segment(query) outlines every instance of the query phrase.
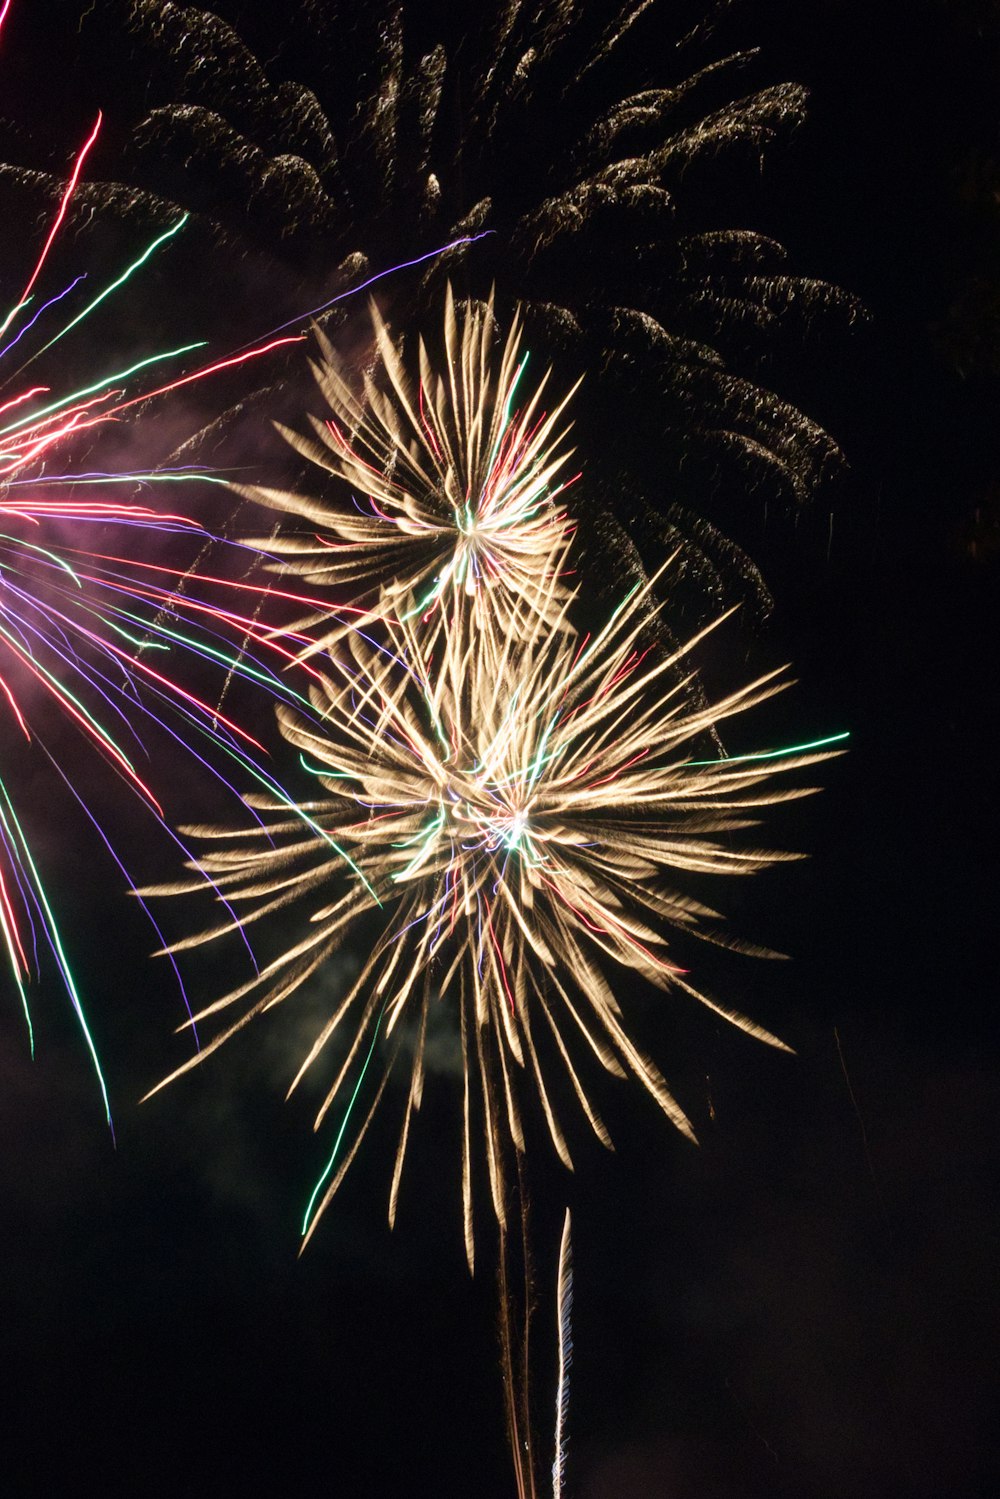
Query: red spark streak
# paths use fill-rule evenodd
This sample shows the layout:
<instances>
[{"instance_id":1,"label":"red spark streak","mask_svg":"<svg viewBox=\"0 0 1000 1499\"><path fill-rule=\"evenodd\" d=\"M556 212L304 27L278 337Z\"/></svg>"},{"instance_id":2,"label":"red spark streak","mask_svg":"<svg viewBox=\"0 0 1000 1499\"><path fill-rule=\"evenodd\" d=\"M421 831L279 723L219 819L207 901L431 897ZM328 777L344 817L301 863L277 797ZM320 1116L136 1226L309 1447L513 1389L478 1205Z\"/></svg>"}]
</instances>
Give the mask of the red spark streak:
<instances>
[{"instance_id":1,"label":"red spark streak","mask_svg":"<svg viewBox=\"0 0 1000 1499\"><path fill-rule=\"evenodd\" d=\"M97 137L102 121L102 115L99 111L91 134L78 155L61 201L60 206L33 272L17 303L23 303L29 294L37 279L66 213L87 155ZM0 19L1 25L7 9L6 5Z\"/></svg>"},{"instance_id":2,"label":"red spark streak","mask_svg":"<svg viewBox=\"0 0 1000 1499\"><path fill-rule=\"evenodd\" d=\"M604 777L597 780L590 784L586 789L591 790L613 780L630 767L646 757L649 752L648 748L642 748L635 755Z\"/></svg>"},{"instance_id":3,"label":"red spark streak","mask_svg":"<svg viewBox=\"0 0 1000 1499\"><path fill-rule=\"evenodd\" d=\"M456 929L460 915L459 892L459 879L453 875L452 880L453 897L452 901L451 918L448 930L448 937L452 936Z\"/></svg>"},{"instance_id":4,"label":"red spark streak","mask_svg":"<svg viewBox=\"0 0 1000 1499\"><path fill-rule=\"evenodd\" d=\"M424 403L424 391L423 382L420 381L418 387L418 402L421 424L428 439L435 456L440 462L442 455L433 431L426 419Z\"/></svg>"},{"instance_id":5,"label":"red spark streak","mask_svg":"<svg viewBox=\"0 0 1000 1499\"><path fill-rule=\"evenodd\" d=\"M127 522L148 522L155 525L170 523L185 525L199 531L203 529L195 519L182 515L155 511L143 506L120 505L114 502L38 501L28 501L7 503L0 505L0 512L28 520L41 516L63 519L96 519Z\"/></svg>"},{"instance_id":6,"label":"red spark streak","mask_svg":"<svg viewBox=\"0 0 1000 1499\"><path fill-rule=\"evenodd\" d=\"M648 646L640 655L633 651L612 678L605 691L609 690L638 666L652 648Z\"/></svg>"},{"instance_id":7,"label":"red spark streak","mask_svg":"<svg viewBox=\"0 0 1000 1499\"><path fill-rule=\"evenodd\" d=\"M306 335L297 335L278 339L242 354L227 358L205 367L155 390L133 398L111 409L107 415L112 416L141 402L149 400L224 369L240 365L254 358L265 354L278 347L306 340Z\"/></svg>"},{"instance_id":8,"label":"red spark streak","mask_svg":"<svg viewBox=\"0 0 1000 1499\"><path fill-rule=\"evenodd\" d=\"M484 896L483 903L486 907L487 913L486 929L496 951L500 974L505 992L507 996L512 1016L516 1016L515 1002L509 986L504 959L492 926L492 910Z\"/></svg>"},{"instance_id":9,"label":"red spark streak","mask_svg":"<svg viewBox=\"0 0 1000 1499\"><path fill-rule=\"evenodd\" d=\"M50 392L51 387L39 386L28 390L0 406L0 415L38 394L46 394Z\"/></svg>"},{"instance_id":10,"label":"red spark streak","mask_svg":"<svg viewBox=\"0 0 1000 1499\"><path fill-rule=\"evenodd\" d=\"M0 688L7 698L11 708L26 738L30 741L30 733L26 723L20 711L19 706L13 693L5 680L0 679Z\"/></svg>"},{"instance_id":11,"label":"red spark streak","mask_svg":"<svg viewBox=\"0 0 1000 1499\"><path fill-rule=\"evenodd\" d=\"M131 583L127 585L118 583L110 586L120 589L130 597L146 599L160 607L169 607L172 602L190 612L203 614L237 628L260 645L265 646L318 681L323 679L321 673L273 638L268 627L261 627L255 620L219 606L184 597L176 593L150 586L144 587ZM81 572L80 576L89 582L102 587L109 586L107 580L98 575ZM288 631L289 639L306 641L309 637Z\"/></svg>"},{"instance_id":12,"label":"red spark streak","mask_svg":"<svg viewBox=\"0 0 1000 1499\"><path fill-rule=\"evenodd\" d=\"M22 971L26 977L29 971L28 965L17 926L2 868L0 868L0 899L6 916L5 925L9 934L12 934L21 962Z\"/></svg>"},{"instance_id":13,"label":"red spark streak","mask_svg":"<svg viewBox=\"0 0 1000 1499\"><path fill-rule=\"evenodd\" d=\"M110 397L114 392L109 389L89 401L80 403L62 412L51 413L47 416L28 423L12 435L12 449L2 453L3 457L13 460L1 473L12 473L23 467L69 432L78 432L99 424L107 418L107 413L99 414L88 421L83 421L81 415ZM26 448L17 446L33 439L31 434L42 434L32 441L34 445ZM52 431L52 424L57 422L64 424Z\"/></svg>"},{"instance_id":14,"label":"red spark streak","mask_svg":"<svg viewBox=\"0 0 1000 1499\"><path fill-rule=\"evenodd\" d=\"M202 581L287 600L314 608L328 610L329 601L296 594L281 590L198 573L197 577ZM86 556L98 561L107 561L169 575L176 580L176 571L170 568L143 562L133 558L123 558L115 555L84 551L80 549L66 549L76 555ZM342 605L338 607L338 612L371 618L370 611L358 607ZM388 617L378 616L391 625L399 622Z\"/></svg>"},{"instance_id":15,"label":"red spark streak","mask_svg":"<svg viewBox=\"0 0 1000 1499\"><path fill-rule=\"evenodd\" d=\"M102 745L108 754L118 763L125 774L142 792L161 818L165 815L162 808L151 790L141 779L124 755L99 725L95 726L84 716L64 694L54 689L51 683L23 652L19 652L20 659L50 694L57 696L61 708L77 721L86 734ZM100 642L107 647L109 642Z\"/></svg>"},{"instance_id":16,"label":"red spark streak","mask_svg":"<svg viewBox=\"0 0 1000 1499\"><path fill-rule=\"evenodd\" d=\"M361 458L351 447L335 422L328 418L325 424L336 442L352 461L362 468L375 475L381 484L387 487L401 492L403 486L390 480L375 467Z\"/></svg>"},{"instance_id":17,"label":"red spark streak","mask_svg":"<svg viewBox=\"0 0 1000 1499\"><path fill-rule=\"evenodd\" d=\"M211 708L197 696L188 692L177 683L159 673L138 658L130 655L111 641L82 626L78 626L81 634L170 690L191 704L196 706L211 719L216 719L263 753L267 753L263 745L255 738L216 709ZM130 768L129 773L138 785L144 785ZM152 795L148 793L154 805L158 805Z\"/></svg>"},{"instance_id":18,"label":"red spark streak","mask_svg":"<svg viewBox=\"0 0 1000 1499\"><path fill-rule=\"evenodd\" d=\"M571 664L570 671L567 676L571 675L591 639L591 632L589 630L581 641L576 653Z\"/></svg>"}]
</instances>

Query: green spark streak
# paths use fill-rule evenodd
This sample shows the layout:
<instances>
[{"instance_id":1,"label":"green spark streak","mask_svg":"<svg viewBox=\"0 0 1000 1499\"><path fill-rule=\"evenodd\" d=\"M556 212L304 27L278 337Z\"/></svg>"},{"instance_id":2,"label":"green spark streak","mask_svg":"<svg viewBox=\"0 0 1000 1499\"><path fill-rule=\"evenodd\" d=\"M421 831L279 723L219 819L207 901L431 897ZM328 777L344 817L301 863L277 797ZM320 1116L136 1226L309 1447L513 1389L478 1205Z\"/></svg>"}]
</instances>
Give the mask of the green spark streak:
<instances>
[{"instance_id":1,"label":"green spark streak","mask_svg":"<svg viewBox=\"0 0 1000 1499\"><path fill-rule=\"evenodd\" d=\"M492 472L496 457L510 423L510 414L516 388L527 365L529 356L526 352L517 369L512 380L504 406L504 411L500 429L487 463L487 473Z\"/></svg>"},{"instance_id":2,"label":"green spark streak","mask_svg":"<svg viewBox=\"0 0 1000 1499\"><path fill-rule=\"evenodd\" d=\"M211 735L215 743L221 742L226 753L263 786L286 808L332 849L351 868L380 909L382 903L373 887L359 867L346 851L284 792L279 783L257 768L253 760ZM204 642L196 642L183 634L158 626L158 632L184 646L189 646L212 656L223 664L268 684L269 675L209 646ZM32 666L43 674L58 694L70 700L90 722L101 739L116 750L134 775L135 771L124 752L77 698L32 657ZM286 693L308 708L308 700L292 689L285 686ZM0 638L5 638L23 655L16 642L0 624ZM123 610L118 612L144 627L149 627L146 621ZM89 611L108 625L112 622L95 611Z\"/></svg>"},{"instance_id":3,"label":"green spark streak","mask_svg":"<svg viewBox=\"0 0 1000 1499\"><path fill-rule=\"evenodd\" d=\"M82 589L83 585L75 572L69 564L57 554L37 545L25 541L20 538L0 533L0 541L7 541L19 549L32 551L44 557L54 565L63 571L71 578L78 588ZM21 576L21 570L17 568L17 574Z\"/></svg>"},{"instance_id":4,"label":"green spark streak","mask_svg":"<svg viewBox=\"0 0 1000 1499\"><path fill-rule=\"evenodd\" d=\"M374 1052L383 1016L389 1000L387 996L380 1012L369 1050L356 1085L349 1101L328 1162L315 1186L304 1215L301 1232L304 1237L307 1232L312 1211L317 1197L332 1170L355 1103L359 1094Z\"/></svg>"},{"instance_id":5,"label":"green spark streak","mask_svg":"<svg viewBox=\"0 0 1000 1499\"><path fill-rule=\"evenodd\" d=\"M12 972L21 1000L28 1032L30 1056L34 1058L34 1037L32 1021L26 993L20 974L20 963L5 909L2 913L3 932L9 955ZM16 854L16 840L12 840L10 823L0 803L0 822L3 826L6 841ZM5 786L0 779L0 788L13 816L13 809Z\"/></svg>"},{"instance_id":6,"label":"green spark streak","mask_svg":"<svg viewBox=\"0 0 1000 1499\"><path fill-rule=\"evenodd\" d=\"M405 621L418 616L423 613L432 602L442 594L452 571L453 563L449 561L431 589L422 600L417 602L411 610L400 616Z\"/></svg>"},{"instance_id":7,"label":"green spark streak","mask_svg":"<svg viewBox=\"0 0 1000 1499\"><path fill-rule=\"evenodd\" d=\"M125 640L139 652L147 651L151 649L170 653L170 646L161 641L151 641L146 638L135 636L109 616L105 616L96 611L92 611L96 618L119 637Z\"/></svg>"},{"instance_id":8,"label":"green spark streak","mask_svg":"<svg viewBox=\"0 0 1000 1499\"><path fill-rule=\"evenodd\" d=\"M554 756L555 751L548 755L544 753L549 737L555 727L558 717L558 713L546 727L541 738L536 756L530 771L528 784L529 790L533 789L544 764Z\"/></svg>"},{"instance_id":9,"label":"green spark streak","mask_svg":"<svg viewBox=\"0 0 1000 1499\"><path fill-rule=\"evenodd\" d=\"M637 582L629 591L624 598L612 612L605 630L617 619L643 585Z\"/></svg>"},{"instance_id":10,"label":"green spark streak","mask_svg":"<svg viewBox=\"0 0 1000 1499\"><path fill-rule=\"evenodd\" d=\"M157 633L167 639L213 659L230 670L237 671L243 676L254 679L269 687L280 686L282 693L308 710L311 706L309 699L287 684L279 681L274 674L247 661L246 657L232 655L196 637L187 636L182 632L151 621L118 606L113 613L147 630L155 629ZM133 642L141 649L157 648L169 650L170 646L147 640ZM97 613L98 617L130 638L121 627L116 627L110 618Z\"/></svg>"},{"instance_id":11,"label":"green spark streak","mask_svg":"<svg viewBox=\"0 0 1000 1499\"><path fill-rule=\"evenodd\" d=\"M259 769L252 759L198 725L201 730L216 743L221 743L225 753L262 785L287 809L332 849L351 869L380 908L382 903L373 887L358 866L338 843L291 799L278 782ZM249 676L256 676L267 685L269 679L266 672L255 671L240 660L213 649L202 642L197 642L197 649L213 656L224 664ZM157 626L158 632L183 645L195 646L195 642L178 632L171 631L162 626ZM285 687L287 694L308 707L308 701L293 689ZM144 625L146 621L125 611L120 611L124 616Z\"/></svg>"},{"instance_id":12,"label":"green spark streak","mask_svg":"<svg viewBox=\"0 0 1000 1499\"><path fill-rule=\"evenodd\" d=\"M525 842L520 852L522 860L526 861L530 868L542 868L550 863L548 856L539 852L534 843L530 830L525 827L524 832Z\"/></svg>"},{"instance_id":13,"label":"green spark streak","mask_svg":"<svg viewBox=\"0 0 1000 1499\"><path fill-rule=\"evenodd\" d=\"M526 351L512 379L504 405L504 412L501 426L488 463L488 469L492 470L494 460L510 422L511 416L511 409L516 391L529 360L529 353Z\"/></svg>"},{"instance_id":14,"label":"green spark streak","mask_svg":"<svg viewBox=\"0 0 1000 1499\"><path fill-rule=\"evenodd\" d=\"M260 770L249 757L211 735L213 742L221 743L226 753L282 803L286 808L337 853L360 880L377 905L381 907L382 903L372 886L358 866L338 843L294 802L275 780ZM215 650L202 642L197 642L197 649L213 656L224 664L249 676L256 676L267 685L269 679L266 673L254 670L237 659ZM181 644L195 647L195 642L180 633L158 626L158 631ZM308 707L308 702L302 695L286 687L287 694ZM124 616L145 625L145 621L124 611L120 611Z\"/></svg>"},{"instance_id":15,"label":"green spark streak","mask_svg":"<svg viewBox=\"0 0 1000 1499\"><path fill-rule=\"evenodd\" d=\"M644 585L640 583L636 583L612 612L606 624L595 634L586 647L579 655L570 674L570 678L578 674L583 664L589 658L610 632L615 622Z\"/></svg>"},{"instance_id":16,"label":"green spark streak","mask_svg":"<svg viewBox=\"0 0 1000 1499\"><path fill-rule=\"evenodd\" d=\"M230 481L212 475L199 473L183 474L123 471L119 474L86 478L66 475L57 475L47 482L54 484L57 480L61 487L91 485L156 482L160 483L183 482L212 483L228 487ZM9 487L14 488L25 487L16 482Z\"/></svg>"},{"instance_id":17,"label":"green spark streak","mask_svg":"<svg viewBox=\"0 0 1000 1499\"><path fill-rule=\"evenodd\" d=\"M74 393L32 414L30 420L33 425L41 418L128 377L146 367L206 346L207 340L202 340L163 353L147 357L127 369L103 378L91 386ZM24 418L0 430L0 437L13 432L26 424Z\"/></svg>"},{"instance_id":18,"label":"green spark streak","mask_svg":"<svg viewBox=\"0 0 1000 1499\"><path fill-rule=\"evenodd\" d=\"M75 982L68 964L55 919L28 844L19 823L5 786L0 780L0 788L19 836L19 841L32 875L35 890L45 914L48 935L56 954L63 980L69 994L92 1061L99 1084L109 1127L112 1123L108 1094L97 1051L84 1014Z\"/></svg>"},{"instance_id":19,"label":"green spark streak","mask_svg":"<svg viewBox=\"0 0 1000 1499\"><path fill-rule=\"evenodd\" d=\"M360 778L354 773L344 772L338 772L326 767L317 767L309 764L300 752L300 763L305 771L319 777L352 780Z\"/></svg>"},{"instance_id":20,"label":"green spark streak","mask_svg":"<svg viewBox=\"0 0 1000 1499\"><path fill-rule=\"evenodd\" d=\"M404 870L392 876L393 883L401 883L426 860L437 835L446 822L445 812L442 807L433 823L426 829L420 832L410 839L391 845L396 848L405 848L421 842L421 848Z\"/></svg>"},{"instance_id":21,"label":"green spark streak","mask_svg":"<svg viewBox=\"0 0 1000 1499\"><path fill-rule=\"evenodd\" d=\"M14 305L0 324L0 336L6 333L7 329L20 312L29 306L34 299L34 296L30 296L19 303Z\"/></svg>"},{"instance_id":22,"label":"green spark streak","mask_svg":"<svg viewBox=\"0 0 1000 1499\"><path fill-rule=\"evenodd\" d=\"M710 760L682 762L686 766L700 766L723 765L747 761L766 760L808 751L846 740L850 737L850 730L834 735L805 743L767 752L761 752Z\"/></svg>"},{"instance_id":23,"label":"green spark streak","mask_svg":"<svg viewBox=\"0 0 1000 1499\"><path fill-rule=\"evenodd\" d=\"M223 743L223 746L230 755L296 817L338 854L358 877L379 908L383 905L372 886L358 866L341 846L288 796L278 783L257 768L253 761Z\"/></svg>"},{"instance_id":24,"label":"green spark streak","mask_svg":"<svg viewBox=\"0 0 1000 1499\"><path fill-rule=\"evenodd\" d=\"M298 819L333 850L351 869L380 908L383 904L362 871L343 848L299 806L292 800L279 783L258 767L246 753L232 746L208 729L188 711L182 708L184 715L204 737L208 738L260 784L289 812ZM219 659L241 671L248 670L244 665L220 653ZM287 687L287 693L305 704L305 698ZM186 638L178 634L175 639L184 644ZM202 643L198 649L206 649ZM172 632L162 631L169 636Z\"/></svg>"},{"instance_id":25,"label":"green spark streak","mask_svg":"<svg viewBox=\"0 0 1000 1499\"><path fill-rule=\"evenodd\" d=\"M127 282L136 271L148 260L160 246L175 235L188 221L189 215L185 213L177 223L155 239L129 267L114 281L44 346L37 354L43 354L82 321L116 290Z\"/></svg>"}]
</instances>

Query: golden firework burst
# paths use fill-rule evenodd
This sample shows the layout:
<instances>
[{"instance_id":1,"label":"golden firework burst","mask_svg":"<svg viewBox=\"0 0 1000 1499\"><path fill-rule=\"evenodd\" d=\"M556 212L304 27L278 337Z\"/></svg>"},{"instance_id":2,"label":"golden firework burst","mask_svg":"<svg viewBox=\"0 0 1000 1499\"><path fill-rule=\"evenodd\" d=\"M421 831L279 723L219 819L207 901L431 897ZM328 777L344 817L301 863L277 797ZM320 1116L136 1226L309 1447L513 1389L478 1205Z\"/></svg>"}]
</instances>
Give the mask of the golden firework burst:
<instances>
[{"instance_id":1,"label":"golden firework burst","mask_svg":"<svg viewBox=\"0 0 1000 1499\"><path fill-rule=\"evenodd\" d=\"M454 606L470 612L475 628L497 656L512 620L543 607L554 618L559 594L550 587L555 559L565 552L572 527L560 497L569 482L566 410L572 390L549 410L543 408L550 372L531 385L518 314L505 340L499 340L491 300L457 307L450 286L446 295L441 357L435 358L419 340L416 380L373 303L371 310L377 358L360 391L328 340L317 329L321 357L312 366L330 415L312 419L314 438L280 427L288 442L336 481L323 498L260 487L239 490L275 509L310 522L309 534L285 533L267 542L285 560L287 568L317 586L383 595L379 607L442 619ZM333 619L314 617L305 622L314 632L314 651L343 633Z\"/></svg>"},{"instance_id":2,"label":"golden firework burst","mask_svg":"<svg viewBox=\"0 0 1000 1499\"><path fill-rule=\"evenodd\" d=\"M202 1053L203 1058L252 1015L287 998L330 960L368 912L383 926L359 974L315 1039L293 1087L336 1033L350 1034L349 1046L317 1117L317 1127L381 1038L386 1068L374 1100L347 1153L339 1151L358 1089L344 1114L333 1156L307 1214L307 1235L336 1190L362 1140L392 1069L406 1058L410 1085L389 1197L392 1220L413 1116L422 1101L429 1016L434 1005L448 1005L461 1045L464 1075L463 1192L467 1253L472 1263L472 1136L481 1126L494 1208L502 1224L506 1211L501 1158L506 1137L525 1150L520 1090L532 1078L557 1153L572 1165L547 1071L558 1057L594 1133L611 1144L573 1054L580 1042L607 1071L636 1078L680 1130L693 1131L656 1065L636 1044L608 974L624 967L665 991L689 994L752 1035L781 1048L779 1039L696 987L671 953L674 940L695 936L766 955L721 933L719 915L683 887L685 876L749 874L792 854L734 846L733 836L755 825L760 807L806 794L813 788L776 788L771 776L825 758L817 753L703 762L693 749L715 726L781 690L780 673L770 673L709 706L693 706L679 658L648 642L649 584L636 590L598 634L578 637L567 622L570 604L553 573L531 629L505 632L497 663L464 631L443 631L434 655L420 626L404 618L388 628L385 645L354 635L313 688L314 721L279 707L281 729L325 790L293 819L265 800L264 830L197 829L211 844L201 863L246 923L291 908L302 920L292 943L253 980L212 1003L197 1020L239 1011ZM177 944L194 946L233 928L228 921Z\"/></svg>"}]
</instances>

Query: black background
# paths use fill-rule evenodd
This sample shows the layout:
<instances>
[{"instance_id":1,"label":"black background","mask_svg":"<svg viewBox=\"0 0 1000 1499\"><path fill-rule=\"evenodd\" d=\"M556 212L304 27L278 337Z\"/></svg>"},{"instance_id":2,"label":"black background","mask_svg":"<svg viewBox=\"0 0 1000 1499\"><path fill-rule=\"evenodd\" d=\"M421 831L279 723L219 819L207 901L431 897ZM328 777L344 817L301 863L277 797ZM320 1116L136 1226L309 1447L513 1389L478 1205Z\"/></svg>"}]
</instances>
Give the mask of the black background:
<instances>
[{"instance_id":1,"label":"black background","mask_svg":"<svg viewBox=\"0 0 1000 1499\"><path fill-rule=\"evenodd\" d=\"M818 3L745 5L723 35L761 44L771 76L801 79L813 90L811 120L758 184L752 221L788 244L794 265L857 293L873 318L823 359L793 368L794 399L840 439L853 467L832 508L800 522L750 506L741 540L762 567L777 601L755 659L793 659L799 683L788 721L818 733L851 729L851 753L825 769L826 792L784 816L775 837L813 857L763 878L729 907L738 929L793 954L791 965L719 965L716 989L789 1040L798 1055L781 1057L688 1011L640 1017L703 1142L690 1148L634 1090L603 1098L618 1153L609 1158L581 1137L572 1179L538 1159L533 1184L544 1339L562 1204L574 1208L576 1313L567 1492L588 1499L640 1496L976 1496L993 1492L998 1478L989 1395L996 1347L996 711L1000 547L997 68L999 21L991 5ZM394 1235L383 1221L392 1135L377 1132L305 1257L296 1259L298 1216L325 1151L309 1131L310 1099L285 1106L282 1092L324 994L241 1035L219 1060L139 1109L133 1101L167 1069L174 1002L163 976L139 962L149 935L91 849L56 844L50 856L112 1080L120 1143L110 1148L73 1031L49 1015L35 1063L28 1062L12 995L0 1031L3 1138L3 1485L9 1493L297 1492L502 1496L513 1492L504 1446L486 1213L481 1270L473 1282L463 1269L458 1200L457 1094L433 1088ZM76 15L15 2L0 54L13 79L5 107L31 139L78 141L89 123L98 86L74 61Z\"/></svg>"}]
</instances>

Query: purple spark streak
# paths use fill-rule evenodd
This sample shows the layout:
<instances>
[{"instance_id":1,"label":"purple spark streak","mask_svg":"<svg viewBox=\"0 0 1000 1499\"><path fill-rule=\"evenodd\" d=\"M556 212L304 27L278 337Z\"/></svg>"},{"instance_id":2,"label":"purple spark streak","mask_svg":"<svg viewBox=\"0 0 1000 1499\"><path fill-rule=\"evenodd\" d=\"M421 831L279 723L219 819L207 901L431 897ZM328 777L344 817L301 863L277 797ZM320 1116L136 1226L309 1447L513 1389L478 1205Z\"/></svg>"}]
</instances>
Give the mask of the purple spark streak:
<instances>
[{"instance_id":1,"label":"purple spark streak","mask_svg":"<svg viewBox=\"0 0 1000 1499\"><path fill-rule=\"evenodd\" d=\"M78 283L86 278L87 273L82 273L75 278L65 290L52 297L38 309L34 316L0 353L0 359L5 356L35 324L48 308L60 301L72 291Z\"/></svg>"}]
</instances>

